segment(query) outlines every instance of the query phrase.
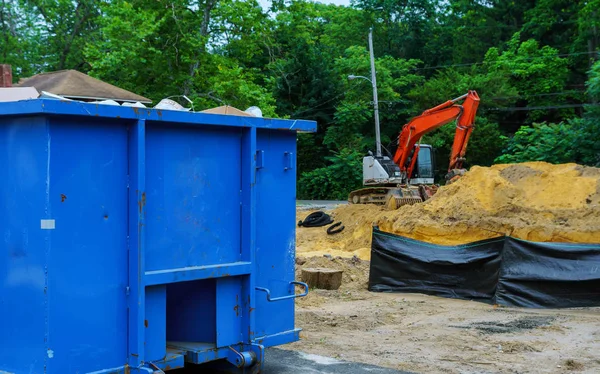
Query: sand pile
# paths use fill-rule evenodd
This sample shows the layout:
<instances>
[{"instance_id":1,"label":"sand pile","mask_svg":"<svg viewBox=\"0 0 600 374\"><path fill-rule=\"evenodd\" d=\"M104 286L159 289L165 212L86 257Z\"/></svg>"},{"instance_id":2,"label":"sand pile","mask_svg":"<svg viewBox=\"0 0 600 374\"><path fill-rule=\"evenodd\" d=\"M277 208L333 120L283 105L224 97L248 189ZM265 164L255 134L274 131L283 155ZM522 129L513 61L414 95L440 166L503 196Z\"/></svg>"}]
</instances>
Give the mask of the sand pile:
<instances>
[{"instance_id":1,"label":"sand pile","mask_svg":"<svg viewBox=\"0 0 600 374\"><path fill-rule=\"evenodd\" d=\"M350 256L355 254L364 259L369 259L370 231L373 223L377 223L382 230L433 243L449 245L461 244L503 235L511 235L525 240L551 242L600 243L600 169L571 164L555 165L539 162L518 164L497 165L490 167L474 167L463 177L455 183L441 188L435 196L426 203L403 207L394 211L386 211L375 206L348 205L340 207L331 212L334 217L344 223L346 231L338 236L327 236L323 228L298 230L298 252L309 252L313 255L328 253L335 255Z\"/></svg>"}]
</instances>

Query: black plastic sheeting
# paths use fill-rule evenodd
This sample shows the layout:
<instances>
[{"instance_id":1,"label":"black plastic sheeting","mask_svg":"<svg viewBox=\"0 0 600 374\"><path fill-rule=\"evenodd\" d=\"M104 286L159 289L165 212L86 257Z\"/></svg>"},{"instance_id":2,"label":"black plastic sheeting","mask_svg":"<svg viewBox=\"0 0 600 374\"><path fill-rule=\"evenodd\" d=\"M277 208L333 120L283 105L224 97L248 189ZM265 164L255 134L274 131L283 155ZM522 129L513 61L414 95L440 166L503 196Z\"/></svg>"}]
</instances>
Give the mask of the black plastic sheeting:
<instances>
[{"instance_id":1,"label":"black plastic sheeting","mask_svg":"<svg viewBox=\"0 0 600 374\"><path fill-rule=\"evenodd\" d=\"M484 301L491 300L495 293L500 269L500 256L504 243L504 238L486 240L459 246L450 247L431 244L385 233L374 228L373 236L369 283L370 291L393 292L417 292L447 297L480 300Z\"/></svg>"},{"instance_id":2,"label":"black plastic sheeting","mask_svg":"<svg viewBox=\"0 0 600 374\"><path fill-rule=\"evenodd\" d=\"M502 256L502 263L496 295L497 304L537 308L545 308L600 306L600 245L530 242L508 237L506 240Z\"/></svg>"},{"instance_id":3,"label":"black plastic sheeting","mask_svg":"<svg viewBox=\"0 0 600 374\"><path fill-rule=\"evenodd\" d=\"M445 246L432 244L386 233L374 228L373 234L369 283L369 290L377 292L411 292L494 303L501 305L536 308L546 308L600 306L600 245L530 242L508 237L502 237L456 246Z\"/></svg>"}]
</instances>

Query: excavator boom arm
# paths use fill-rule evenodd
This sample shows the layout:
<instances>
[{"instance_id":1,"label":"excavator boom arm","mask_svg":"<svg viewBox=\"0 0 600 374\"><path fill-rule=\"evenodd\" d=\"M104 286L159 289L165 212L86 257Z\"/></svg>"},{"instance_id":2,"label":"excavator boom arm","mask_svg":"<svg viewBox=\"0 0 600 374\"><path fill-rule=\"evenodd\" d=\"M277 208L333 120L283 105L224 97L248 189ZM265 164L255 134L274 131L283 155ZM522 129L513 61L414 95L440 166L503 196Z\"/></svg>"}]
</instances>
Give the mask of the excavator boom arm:
<instances>
[{"instance_id":1,"label":"excavator boom arm","mask_svg":"<svg viewBox=\"0 0 600 374\"><path fill-rule=\"evenodd\" d=\"M475 91L470 91L467 95L463 104L463 112L458 120L453 144L450 157L449 171L462 168L462 164L464 160L469 139L474 127L475 119L479 103L479 97Z\"/></svg>"},{"instance_id":2,"label":"excavator boom arm","mask_svg":"<svg viewBox=\"0 0 600 374\"><path fill-rule=\"evenodd\" d=\"M414 147L420 140L422 136L446 124L458 119L456 132L452 149L449 170L462 166L469 138L473 128L476 113L479 102L479 97L475 91L469 91L469 93L453 100L448 101L431 109L425 111L419 116L414 118L403 127L398 139L398 147L394 157L394 161L406 175L408 180L411 176L415 163L415 159L418 153L418 148ZM456 104L456 102L465 98L463 105ZM413 160L408 162L412 154Z\"/></svg>"}]
</instances>

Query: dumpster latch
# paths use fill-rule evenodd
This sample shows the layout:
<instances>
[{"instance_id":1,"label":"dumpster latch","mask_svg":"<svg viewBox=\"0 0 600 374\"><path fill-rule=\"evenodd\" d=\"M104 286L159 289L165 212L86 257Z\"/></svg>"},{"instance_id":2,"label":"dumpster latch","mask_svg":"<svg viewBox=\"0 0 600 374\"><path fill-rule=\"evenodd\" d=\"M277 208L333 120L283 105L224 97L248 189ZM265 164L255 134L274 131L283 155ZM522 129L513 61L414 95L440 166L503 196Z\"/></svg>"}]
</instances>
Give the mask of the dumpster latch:
<instances>
[{"instance_id":1,"label":"dumpster latch","mask_svg":"<svg viewBox=\"0 0 600 374\"><path fill-rule=\"evenodd\" d=\"M255 158L256 164L255 168L258 169L260 169L264 167L264 150L257 150L256 152L256 156Z\"/></svg>"},{"instance_id":2,"label":"dumpster latch","mask_svg":"<svg viewBox=\"0 0 600 374\"><path fill-rule=\"evenodd\" d=\"M271 293L270 289L259 287L254 288L259 291L266 292L267 296L267 300L270 302L292 299L299 297L303 297L307 295L308 293L308 286L306 283L294 281L290 282L290 286L298 285L303 287L304 291L300 294L294 294L278 297L273 298L271 297ZM292 292L294 292L294 291L293 287L290 287Z\"/></svg>"},{"instance_id":3,"label":"dumpster latch","mask_svg":"<svg viewBox=\"0 0 600 374\"><path fill-rule=\"evenodd\" d=\"M284 169L285 171L293 169L294 164L293 153L291 152L284 152Z\"/></svg>"}]
</instances>

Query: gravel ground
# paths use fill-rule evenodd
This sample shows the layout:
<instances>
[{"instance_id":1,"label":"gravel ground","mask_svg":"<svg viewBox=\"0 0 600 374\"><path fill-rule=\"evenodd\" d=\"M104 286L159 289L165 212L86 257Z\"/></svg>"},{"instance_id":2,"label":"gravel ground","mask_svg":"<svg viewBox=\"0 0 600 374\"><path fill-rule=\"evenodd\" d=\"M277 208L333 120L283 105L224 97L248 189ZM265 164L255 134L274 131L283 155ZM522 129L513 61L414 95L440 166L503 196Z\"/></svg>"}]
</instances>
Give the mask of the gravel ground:
<instances>
[{"instance_id":1,"label":"gravel ground","mask_svg":"<svg viewBox=\"0 0 600 374\"><path fill-rule=\"evenodd\" d=\"M341 291L313 290L308 297L297 301L297 326L303 328L302 341L281 347L283 348L417 373L589 373L600 373L600 308L545 310L496 307L482 303L415 294L391 294L371 293L363 289L354 289L346 285Z\"/></svg>"}]
</instances>

